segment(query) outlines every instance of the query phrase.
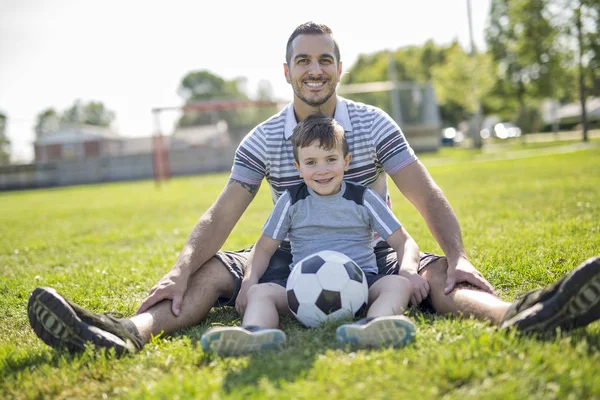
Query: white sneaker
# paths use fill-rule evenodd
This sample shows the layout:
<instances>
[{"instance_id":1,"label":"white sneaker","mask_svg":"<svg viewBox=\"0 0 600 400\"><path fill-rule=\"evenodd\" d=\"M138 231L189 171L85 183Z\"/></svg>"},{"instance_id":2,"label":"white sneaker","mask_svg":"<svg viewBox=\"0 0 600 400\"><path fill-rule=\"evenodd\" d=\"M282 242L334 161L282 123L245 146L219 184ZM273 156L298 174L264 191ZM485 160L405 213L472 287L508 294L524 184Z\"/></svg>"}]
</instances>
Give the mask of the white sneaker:
<instances>
[{"instance_id":1,"label":"white sneaker","mask_svg":"<svg viewBox=\"0 0 600 400\"><path fill-rule=\"evenodd\" d=\"M386 317L364 318L356 322L339 326L336 331L336 337L339 342L366 347L385 347L390 346L401 347L415 340L416 330L414 323L408 318L404 316L384 316Z\"/></svg>"},{"instance_id":2,"label":"white sneaker","mask_svg":"<svg viewBox=\"0 0 600 400\"><path fill-rule=\"evenodd\" d=\"M209 329L202 335L200 343L204 352L212 352L224 356L235 356L253 352L260 350L274 348L283 346L287 340L286 335L282 330L276 329L263 328L254 326L238 327L217 327Z\"/></svg>"}]
</instances>

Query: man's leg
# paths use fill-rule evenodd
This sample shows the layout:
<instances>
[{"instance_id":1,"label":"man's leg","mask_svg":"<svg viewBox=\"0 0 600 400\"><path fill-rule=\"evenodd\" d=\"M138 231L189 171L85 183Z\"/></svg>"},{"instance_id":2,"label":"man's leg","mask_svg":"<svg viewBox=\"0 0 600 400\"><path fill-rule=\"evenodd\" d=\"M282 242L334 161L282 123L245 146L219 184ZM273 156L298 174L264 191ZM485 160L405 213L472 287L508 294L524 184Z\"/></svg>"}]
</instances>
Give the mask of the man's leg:
<instances>
[{"instance_id":1,"label":"man's leg","mask_svg":"<svg viewBox=\"0 0 600 400\"><path fill-rule=\"evenodd\" d=\"M430 293L429 295L432 306L437 313L444 314L460 315L489 321L497 325L501 323L502 319L511 304L506 302L491 294L463 285L458 285L452 292L447 295L443 292L446 285L447 271L447 262L445 258L438 258L421 271L421 276L427 280L430 286Z\"/></svg>"},{"instance_id":2,"label":"man's leg","mask_svg":"<svg viewBox=\"0 0 600 400\"><path fill-rule=\"evenodd\" d=\"M168 335L184 328L190 327L198 324L203 320L214 305L218 298L225 297L229 298L233 296L235 284L234 278L219 260L213 257L190 277L187 290L183 300L180 316L175 317L171 310L171 301L162 301L141 314L129 318L134 323L145 344L150 340L152 336L163 332Z\"/></svg>"},{"instance_id":3,"label":"man's leg","mask_svg":"<svg viewBox=\"0 0 600 400\"><path fill-rule=\"evenodd\" d=\"M430 299L436 312L471 316L481 319L485 319L504 328L514 328L523 333L554 334L557 328L568 330L584 327L600 318L600 257L596 256L585 261L553 284L526 293L512 303L505 302L490 294L466 287L456 289L448 295L444 294L447 266L445 258L439 258L424 268L420 274L430 283Z\"/></svg>"},{"instance_id":4,"label":"man's leg","mask_svg":"<svg viewBox=\"0 0 600 400\"><path fill-rule=\"evenodd\" d=\"M58 348L65 348L71 351L82 351L85 347L85 343L90 342L97 348L114 348L118 354L139 350L150 340L151 336L163 332L169 334L185 327L193 326L203 319L219 297L232 297L236 286L234 274L219 260L212 258L190 277L180 316L176 317L171 313L171 301L162 301L141 314L127 319L117 319L107 314L98 314L90 312L67 300L51 288L36 288L30 297L28 304L28 313L31 325L37 335L48 345Z\"/></svg>"}]
</instances>

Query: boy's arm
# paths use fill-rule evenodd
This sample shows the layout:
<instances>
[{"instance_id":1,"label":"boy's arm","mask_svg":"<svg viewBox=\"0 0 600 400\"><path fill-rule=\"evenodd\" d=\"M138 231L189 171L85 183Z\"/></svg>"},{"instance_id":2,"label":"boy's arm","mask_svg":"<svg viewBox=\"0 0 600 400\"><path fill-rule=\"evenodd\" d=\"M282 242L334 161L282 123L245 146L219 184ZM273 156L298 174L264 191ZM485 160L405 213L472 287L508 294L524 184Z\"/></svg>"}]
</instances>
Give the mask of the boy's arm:
<instances>
[{"instance_id":1,"label":"boy's arm","mask_svg":"<svg viewBox=\"0 0 600 400\"><path fill-rule=\"evenodd\" d=\"M272 257L279 245L281 241L270 237L263 233L258 240L252 249L249 257L247 266L244 277L244 280L252 281L256 283L262 276L266 270Z\"/></svg>"},{"instance_id":2,"label":"boy's arm","mask_svg":"<svg viewBox=\"0 0 600 400\"><path fill-rule=\"evenodd\" d=\"M417 305L429 295L429 285L427 281L418 274L418 269L420 258L420 252L417 244L402 226L392 233L386 240L389 245L396 251L399 265L399 275L406 277L410 281L413 288L413 292L411 296L411 305Z\"/></svg>"},{"instance_id":3,"label":"boy's arm","mask_svg":"<svg viewBox=\"0 0 600 400\"><path fill-rule=\"evenodd\" d=\"M251 286L257 284L269 265L270 260L278 247L281 241L272 238L263 233L255 244L250 253L243 280L236 301L236 308L238 312L243 313L247 305L247 293Z\"/></svg>"}]
</instances>

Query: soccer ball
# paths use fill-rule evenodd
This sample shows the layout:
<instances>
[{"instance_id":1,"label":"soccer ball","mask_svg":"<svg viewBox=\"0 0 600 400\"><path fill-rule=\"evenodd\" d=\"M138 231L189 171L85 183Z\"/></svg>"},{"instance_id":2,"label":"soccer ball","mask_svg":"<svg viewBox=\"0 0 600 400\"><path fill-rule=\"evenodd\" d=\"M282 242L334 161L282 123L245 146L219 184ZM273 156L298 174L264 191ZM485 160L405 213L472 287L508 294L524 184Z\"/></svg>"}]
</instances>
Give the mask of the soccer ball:
<instances>
[{"instance_id":1,"label":"soccer ball","mask_svg":"<svg viewBox=\"0 0 600 400\"><path fill-rule=\"evenodd\" d=\"M347 318L351 318L359 314L367 307L368 297L368 286L365 274L355 262L344 254L334 251L325 250L313 254L303 259L294 266L288 278L286 288L289 309L302 324L309 327L316 327L328 320Z\"/></svg>"}]
</instances>

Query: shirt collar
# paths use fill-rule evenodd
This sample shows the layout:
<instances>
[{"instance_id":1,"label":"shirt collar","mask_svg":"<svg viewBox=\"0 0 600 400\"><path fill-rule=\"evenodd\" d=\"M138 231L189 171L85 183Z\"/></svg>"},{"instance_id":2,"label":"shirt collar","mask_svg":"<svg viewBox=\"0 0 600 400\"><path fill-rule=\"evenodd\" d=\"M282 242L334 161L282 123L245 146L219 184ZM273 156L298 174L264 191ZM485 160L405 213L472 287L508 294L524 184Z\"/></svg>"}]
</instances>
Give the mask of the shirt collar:
<instances>
[{"instance_id":1,"label":"shirt collar","mask_svg":"<svg viewBox=\"0 0 600 400\"><path fill-rule=\"evenodd\" d=\"M350 122L347 105L343 98L337 96L336 106L335 113L334 117L337 122L344 128L345 132L352 132L352 126ZM285 128L284 135L286 140L289 140L293 133L294 128L299 124L297 123L293 107L293 101L286 106L285 113Z\"/></svg>"}]
</instances>

